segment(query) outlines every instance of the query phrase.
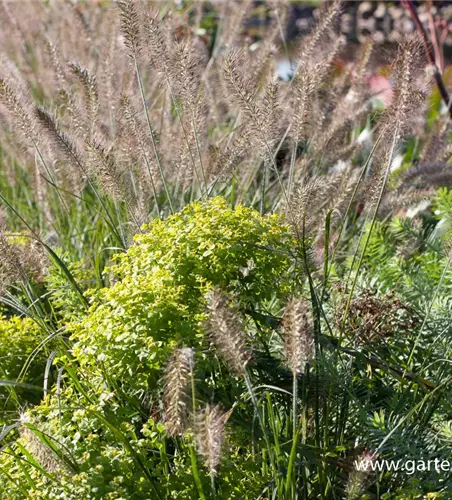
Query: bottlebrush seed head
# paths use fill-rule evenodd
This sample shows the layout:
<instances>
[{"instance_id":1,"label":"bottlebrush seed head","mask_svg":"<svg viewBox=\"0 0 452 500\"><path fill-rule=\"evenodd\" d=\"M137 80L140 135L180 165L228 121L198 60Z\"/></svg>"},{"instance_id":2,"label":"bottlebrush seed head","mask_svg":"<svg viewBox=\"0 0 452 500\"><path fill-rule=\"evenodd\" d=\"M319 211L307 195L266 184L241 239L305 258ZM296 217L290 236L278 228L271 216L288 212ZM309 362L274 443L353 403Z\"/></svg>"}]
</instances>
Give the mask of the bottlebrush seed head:
<instances>
[{"instance_id":1,"label":"bottlebrush seed head","mask_svg":"<svg viewBox=\"0 0 452 500\"><path fill-rule=\"evenodd\" d=\"M307 363L311 362L314 358L315 352L314 331L309 316L309 305L307 301L298 299L292 299L286 306L283 317L286 362L288 367L293 373L297 374L304 371Z\"/></svg>"},{"instance_id":2,"label":"bottlebrush seed head","mask_svg":"<svg viewBox=\"0 0 452 500\"><path fill-rule=\"evenodd\" d=\"M188 414L187 403L189 400L189 390L191 378L194 366L194 356L192 348L180 348L175 350L167 366L166 375L166 384L164 397L165 417L165 422L167 430L171 435L181 435L186 429L188 422Z\"/></svg>"},{"instance_id":3,"label":"bottlebrush seed head","mask_svg":"<svg viewBox=\"0 0 452 500\"><path fill-rule=\"evenodd\" d=\"M225 434L225 423L227 414L224 414L219 406L208 405L197 415L196 424L196 438L198 450L200 454L203 458L212 475L216 475L221 458Z\"/></svg>"},{"instance_id":4,"label":"bottlebrush seed head","mask_svg":"<svg viewBox=\"0 0 452 500\"><path fill-rule=\"evenodd\" d=\"M232 370L239 374L244 374L246 366L250 359L251 355L247 345L247 341L240 317L234 309L228 302L228 298L218 289L214 289L208 295L208 311L209 315L207 325L208 330L213 341L219 353L228 364Z\"/></svg>"}]
</instances>

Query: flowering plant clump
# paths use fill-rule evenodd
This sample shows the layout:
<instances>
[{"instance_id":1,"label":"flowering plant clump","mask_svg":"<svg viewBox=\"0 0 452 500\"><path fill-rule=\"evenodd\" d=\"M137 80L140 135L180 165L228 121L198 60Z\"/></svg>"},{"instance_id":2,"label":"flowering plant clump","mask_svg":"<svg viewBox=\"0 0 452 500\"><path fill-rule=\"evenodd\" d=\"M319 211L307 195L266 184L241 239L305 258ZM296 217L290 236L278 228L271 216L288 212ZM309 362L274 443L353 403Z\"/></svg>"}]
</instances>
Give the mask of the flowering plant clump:
<instances>
[{"instance_id":1,"label":"flowering plant clump","mask_svg":"<svg viewBox=\"0 0 452 500\"><path fill-rule=\"evenodd\" d=\"M362 457L397 463L413 456L448 462L452 455L452 325L452 174L450 72L446 67L447 11L427 1L421 20L419 2L402 1L419 36L400 37L387 52L378 49L378 37L372 37L356 51L339 33L352 12L338 0L327 2L307 34L293 19L304 10L291 2L141 2L137 0L42 2L0 2L0 499L98 500L161 499L353 499L452 498L452 477L429 470L359 470L356 465ZM366 13L394 11L379 4ZM384 97L373 83L384 82Z\"/></svg>"}]
</instances>

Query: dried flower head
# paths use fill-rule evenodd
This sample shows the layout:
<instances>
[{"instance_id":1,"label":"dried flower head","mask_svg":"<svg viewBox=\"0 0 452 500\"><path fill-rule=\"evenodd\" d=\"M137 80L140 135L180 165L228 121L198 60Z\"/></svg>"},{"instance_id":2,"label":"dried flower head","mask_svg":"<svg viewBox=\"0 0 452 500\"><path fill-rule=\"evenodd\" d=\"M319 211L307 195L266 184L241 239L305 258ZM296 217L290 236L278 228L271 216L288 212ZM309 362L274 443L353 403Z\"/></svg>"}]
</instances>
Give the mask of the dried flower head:
<instances>
[{"instance_id":1,"label":"dried flower head","mask_svg":"<svg viewBox=\"0 0 452 500\"><path fill-rule=\"evenodd\" d=\"M334 177L330 176L326 177L314 177L306 180L295 187L294 192L286 208L286 215L294 230L296 235L300 237L306 236L317 227L320 220L323 220L322 211L329 203L331 199L331 189L333 186Z\"/></svg>"},{"instance_id":2,"label":"dried flower head","mask_svg":"<svg viewBox=\"0 0 452 500\"><path fill-rule=\"evenodd\" d=\"M217 179L227 180L232 175L239 165L250 153L250 136L246 129L232 139L227 147L221 152L217 146L210 146L209 164L207 172L208 176Z\"/></svg>"},{"instance_id":3,"label":"dried flower head","mask_svg":"<svg viewBox=\"0 0 452 500\"><path fill-rule=\"evenodd\" d=\"M382 341L393 336L395 332L408 334L419 326L419 317L412 307L404 303L395 295L393 291L389 291L382 297L377 296L373 290L369 289L365 289L359 295L351 301L347 318L347 331L349 335L353 335L356 344L361 344ZM339 326L341 322L345 304L342 300L338 304L336 314L336 321Z\"/></svg>"},{"instance_id":4,"label":"dried flower head","mask_svg":"<svg viewBox=\"0 0 452 500\"><path fill-rule=\"evenodd\" d=\"M12 120L15 120L17 128L26 140L31 143L35 144L37 140L37 136L35 130L34 121L27 110L27 106L23 99L21 99L20 94L14 90L12 84L4 79L0 79L0 104L3 104L11 116Z\"/></svg>"},{"instance_id":5,"label":"dried flower head","mask_svg":"<svg viewBox=\"0 0 452 500\"><path fill-rule=\"evenodd\" d=\"M78 63L70 62L69 66L77 80L78 80L82 87L85 95L85 104L88 126L89 124L90 136L92 137L96 123L99 107L99 101L98 88L95 76L90 74L86 68L81 67Z\"/></svg>"},{"instance_id":6,"label":"dried flower head","mask_svg":"<svg viewBox=\"0 0 452 500\"><path fill-rule=\"evenodd\" d=\"M62 130L54 114L42 106L38 105L35 109L35 117L48 137L55 151L59 153L64 160L67 167L71 166L76 168L66 168L67 175L75 189L75 185L80 189L80 179L85 180L87 176L87 170L82 153L77 146L72 137ZM79 172L76 171L78 168Z\"/></svg>"},{"instance_id":7,"label":"dried flower head","mask_svg":"<svg viewBox=\"0 0 452 500\"><path fill-rule=\"evenodd\" d=\"M154 13L148 17L146 25L147 43L151 48L151 52L150 56L153 67L167 79L167 83L174 81L178 76L175 71L172 70L172 63L170 55L170 49L168 45L168 41L165 35L172 30L162 22L157 21L158 14Z\"/></svg>"},{"instance_id":8,"label":"dried flower head","mask_svg":"<svg viewBox=\"0 0 452 500\"><path fill-rule=\"evenodd\" d=\"M93 174L97 179L104 192L111 196L115 200L120 199L127 200L126 191L125 187L122 181L121 174L116 163L114 155L112 151L108 151L104 146L97 138L92 138L94 139L86 144L90 160L90 166L93 170Z\"/></svg>"},{"instance_id":9,"label":"dried flower head","mask_svg":"<svg viewBox=\"0 0 452 500\"><path fill-rule=\"evenodd\" d=\"M45 274L47 266L47 261L41 244L34 240L26 239L19 235L12 235L5 232L5 221L0 211L0 254L2 257L0 261L0 293L12 283L20 282L24 283L31 279L37 282L41 281Z\"/></svg>"},{"instance_id":10,"label":"dried flower head","mask_svg":"<svg viewBox=\"0 0 452 500\"><path fill-rule=\"evenodd\" d=\"M299 299L292 299L287 305L284 312L283 319L285 350L286 360L288 368L295 374L301 373L305 370L306 364L312 361L315 355L315 346L314 331L310 317L309 303L305 300Z\"/></svg>"},{"instance_id":11,"label":"dried flower head","mask_svg":"<svg viewBox=\"0 0 452 500\"><path fill-rule=\"evenodd\" d=\"M208 303L208 330L214 343L224 360L228 363L232 370L239 374L244 374L246 366L250 359L250 353L247 344L245 332L244 332L241 319L235 310L228 302L228 298L218 289L213 289L208 295L207 299Z\"/></svg>"},{"instance_id":12,"label":"dried flower head","mask_svg":"<svg viewBox=\"0 0 452 500\"><path fill-rule=\"evenodd\" d=\"M24 280L26 276L19 254L13 246L9 242L4 233L0 233L0 251L2 255L2 259L0 265L0 292L3 293L4 288L8 287L11 283Z\"/></svg>"},{"instance_id":13,"label":"dried flower head","mask_svg":"<svg viewBox=\"0 0 452 500\"><path fill-rule=\"evenodd\" d=\"M164 397L165 417L165 424L168 432L172 435L180 435L185 431L188 421L188 412L187 403L189 399L189 388L194 366L194 354L192 348L177 348L173 354L167 366L166 375L166 384Z\"/></svg>"},{"instance_id":14,"label":"dried flower head","mask_svg":"<svg viewBox=\"0 0 452 500\"><path fill-rule=\"evenodd\" d=\"M208 404L197 416L196 421L196 439L198 450L205 462L209 470L211 475L215 475L218 471L218 467L220 463L225 436L225 424L228 414L223 412L220 407Z\"/></svg>"},{"instance_id":15,"label":"dried flower head","mask_svg":"<svg viewBox=\"0 0 452 500\"><path fill-rule=\"evenodd\" d=\"M256 92L255 83L245 70L248 62L246 55L243 50L234 50L229 52L224 56L222 64L222 72L225 85L230 95L231 100L237 105L238 109L242 110L254 123L258 127L262 127L262 117L255 98Z\"/></svg>"},{"instance_id":16,"label":"dried flower head","mask_svg":"<svg viewBox=\"0 0 452 500\"><path fill-rule=\"evenodd\" d=\"M415 38L405 40L400 46L398 55L394 63L393 80L393 96L391 104L387 109L381 121L381 126L387 125L389 129L388 135L392 135L393 130L397 130L398 134L401 135L412 132L416 127L419 121L429 85L427 84L426 75L422 73L425 66L420 41Z\"/></svg>"},{"instance_id":17,"label":"dried flower head","mask_svg":"<svg viewBox=\"0 0 452 500\"><path fill-rule=\"evenodd\" d=\"M118 0L117 2L120 13L121 23L121 30L124 36L126 46L129 50L132 57L138 57L141 47L140 21L136 4L134 0Z\"/></svg>"}]
</instances>

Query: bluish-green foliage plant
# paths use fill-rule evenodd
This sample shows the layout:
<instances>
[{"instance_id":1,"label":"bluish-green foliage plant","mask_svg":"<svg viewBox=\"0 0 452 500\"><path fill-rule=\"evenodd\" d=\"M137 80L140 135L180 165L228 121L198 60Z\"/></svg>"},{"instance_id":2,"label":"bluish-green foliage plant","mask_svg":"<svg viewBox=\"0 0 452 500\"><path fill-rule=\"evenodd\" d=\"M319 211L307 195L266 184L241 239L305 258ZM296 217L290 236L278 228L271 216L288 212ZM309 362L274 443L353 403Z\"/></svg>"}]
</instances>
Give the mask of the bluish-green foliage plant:
<instances>
[{"instance_id":1,"label":"bluish-green foliage plant","mask_svg":"<svg viewBox=\"0 0 452 500\"><path fill-rule=\"evenodd\" d=\"M135 244L125 253L118 256L116 263L110 270L116 281L112 287L90 292L91 308L85 318L70 325L68 329L74 342L73 355L88 373L106 372L110 378L126 382L127 387L146 390L155 384L156 370L160 369L175 346L200 346L205 335L202 323L205 318L205 294L213 286L218 286L233 295L243 310L260 310L276 295L280 298L286 297L294 287L295 281L291 271L290 253L294 243L291 234L280 216L272 215L261 217L256 211L240 206L232 208L221 198L214 198L202 204L195 203L164 221L156 220L143 228L143 232L135 237Z\"/></svg>"},{"instance_id":2,"label":"bluish-green foliage plant","mask_svg":"<svg viewBox=\"0 0 452 500\"><path fill-rule=\"evenodd\" d=\"M448 263L450 256L450 248L452 203L451 192L445 189L439 189L429 205L422 211L413 215L393 217L388 221L376 223L371 234L363 261L363 278L367 284L382 291L394 290L400 296L410 301L412 305L422 309L428 306L439 284L440 288L439 298L449 295L452 285L452 272ZM342 270L348 273L349 265L353 260L352 255ZM370 227L366 226L364 235L368 234Z\"/></svg>"}]
</instances>

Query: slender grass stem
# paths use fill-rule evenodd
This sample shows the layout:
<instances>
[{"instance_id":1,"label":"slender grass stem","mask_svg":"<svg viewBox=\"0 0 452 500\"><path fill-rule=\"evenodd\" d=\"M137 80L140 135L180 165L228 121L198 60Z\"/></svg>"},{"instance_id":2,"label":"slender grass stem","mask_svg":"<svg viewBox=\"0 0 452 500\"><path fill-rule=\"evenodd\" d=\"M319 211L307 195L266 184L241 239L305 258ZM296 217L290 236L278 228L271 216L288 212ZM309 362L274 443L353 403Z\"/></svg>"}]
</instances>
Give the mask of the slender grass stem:
<instances>
[{"instance_id":1,"label":"slender grass stem","mask_svg":"<svg viewBox=\"0 0 452 500\"><path fill-rule=\"evenodd\" d=\"M296 373L294 371L293 376L293 399L292 403L293 403L292 409L293 415L293 438L294 440L297 433L298 425L297 421L298 409L298 377Z\"/></svg>"},{"instance_id":2,"label":"slender grass stem","mask_svg":"<svg viewBox=\"0 0 452 500\"><path fill-rule=\"evenodd\" d=\"M299 434L300 436L299 427L299 423L297 422L298 406L298 378L296 373L294 371L293 376L292 413L293 424L292 435L292 444L287 470L285 489L286 498L294 498L294 493L296 489L296 479L294 484L292 484L292 478L295 465L296 456Z\"/></svg>"},{"instance_id":3,"label":"slender grass stem","mask_svg":"<svg viewBox=\"0 0 452 500\"><path fill-rule=\"evenodd\" d=\"M393 134L393 139L389 155L388 161L383 178L381 182L380 190L378 196L371 221L371 223L358 264L353 281L345 307L338 340L338 348L341 346L347 318L353 295L358 279L360 269L364 261L364 258L373 228L375 224L378 212L386 185L387 180L388 178L397 141L399 134L397 127Z\"/></svg>"},{"instance_id":4,"label":"slender grass stem","mask_svg":"<svg viewBox=\"0 0 452 500\"><path fill-rule=\"evenodd\" d=\"M210 477L211 481L211 488L212 496L213 500L215 500L217 497L216 492L215 477L212 473Z\"/></svg>"},{"instance_id":5,"label":"slender grass stem","mask_svg":"<svg viewBox=\"0 0 452 500\"><path fill-rule=\"evenodd\" d=\"M145 95L144 88L141 75L136 57L134 57L135 71L139 88L141 98L145 115L151 141L156 161L160 174L161 180L163 185L170 209L171 213L175 213L174 212L172 201L167 185L163 170L161 163L160 156L157 146L156 141L150 120L148 107L146 101Z\"/></svg>"},{"instance_id":6,"label":"slender grass stem","mask_svg":"<svg viewBox=\"0 0 452 500\"><path fill-rule=\"evenodd\" d=\"M345 227L345 224L347 220L357 193L368 167L369 163L373 157L373 154L383 138L384 130L383 130L375 142L362 168L359 176L356 182L351 196L347 205L346 210L342 219L343 221L340 227L336 243L333 250L330 260L331 264L328 268L327 274L325 277L325 283L328 283L328 278L335 260L336 253L339 247L339 243ZM325 288L322 292L322 301L325 292Z\"/></svg>"},{"instance_id":7,"label":"slender grass stem","mask_svg":"<svg viewBox=\"0 0 452 500\"><path fill-rule=\"evenodd\" d=\"M199 179L199 175L196 167L196 163L192 152L188 136L183 120L180 110L179 104L175 98L169 78L166 75L166 81L169 93L176 113L179 120L186 144L189 155L192 162L194 175L198 178L198 181L201 187L201 191L203 191L201 183ZM202 160L201 152L199 148L199 142L195 124L193 119L192 121L192 125L194 133L195 141L199 157L201 170L203 176L204 186L204 192L207 192L207 185L203 167ZM194 196L194 187L191 196Z\"/></svg>"},{"instance_id":8,"label":"slender grass stem","mask_svg":"<svg viewBox=\"0 0 452 500\"><path fill-rule=\"evenodd\" d=\"M287 190L288 192L288 198L290 199L291 197L294 180L294 175L295 165L296 155L298 144L299 143L295 140L294 139L291 154L290 165L289 169L288 186Z\"/></svg>"},{"instance_id":9,"label":"slender grass stem","mask_svg":"<svg viewBox=\"0 0 452 500\"><path fill-rule=\"evenodd\" d=\"M195 450L195 446L191 442L189 445L191 464L193 476L200 500L206 500L206 497L204 493L202 483L200 479L197 462L197 459Z\"/></svg>"},{"instance_id":10,"label":"slender grass stem","mask_svg":"<svg viewBox=\"0 0 452 500\"><path fill-rule=\"evenodd\" d=\"M195 446L193 441L189 443L191 464L193 476L200 500L207 500L204 492L202 483L200 478L197 459ZM192 366L190 371L191 389L192 418L193 419L192 423L193 433L196 432L196 409L197 407L196 400L195 381L193 368Z\"/></svg>"},{"instance_id":11,"label":"slender grass stem","mask_svg":"<svg viewBox=\"0 0 452 500\"><path fill-rule=\"evenodd\" d=\"M278 470L275 461L274 454L267 435L267 431L258 403L252 384L249 374L245 369L244 378L247 388L249 394L263 434L263 437L268 454L271 465L273 472L276 485L278 482Z\"/></svg>"}]
</instances>

